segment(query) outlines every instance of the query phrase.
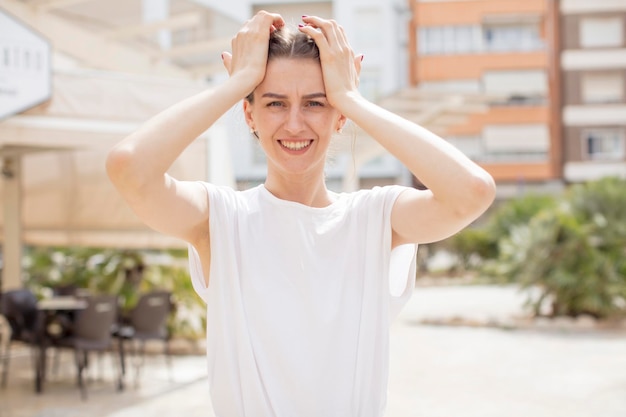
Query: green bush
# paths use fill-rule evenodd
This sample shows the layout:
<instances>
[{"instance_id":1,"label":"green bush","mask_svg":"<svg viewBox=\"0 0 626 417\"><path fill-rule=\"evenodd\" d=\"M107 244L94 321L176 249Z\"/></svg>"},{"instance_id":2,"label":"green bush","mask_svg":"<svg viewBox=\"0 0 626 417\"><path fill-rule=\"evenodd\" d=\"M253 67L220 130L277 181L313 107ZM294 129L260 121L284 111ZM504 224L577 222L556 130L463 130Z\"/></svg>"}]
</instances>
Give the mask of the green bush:
<instances>
[{"instance_id":1,"label":"green bush","mask_svg":"<svg viewBox=\"0 0 626 417\"><path fill-rule=\"evenodd\" d=\"M488 272L487 275L493 278L510 280L511 275L489 272L494 268L502 268L493 262L500 257L500 242L509 236L516 227L526 225L539 212L553 208L556 204L556 199L550 195L529 194L524 196L504 201L487 213L481 226L468 227L445 241L445 248L453 253L459 261L458 269L462 272L471 271Z\"/></svg>"},{"instance_id":2,"label":"green bush","mask_svg":"<svg viewBox=\"0 0 626 417\"><path fill-rule=\"evenodd\" d=\"M498 257L484 268L484 272L501 277L508 277L526 287L539 288L540 298L529 301L536 314L540 313L545 302L549 303L552 315L576 316L586 314L601 318L624 314L626 298L626 202L626 181L614 178L606 178L601 180L572 186L564 194L559 204L551 205L535 213L527 223L517 223L511 227L507 234L498 238Z\"/></svg>"},{"instance_id":3,"label":"green bush","mask_svg":"<svg viewBox=\"0 0 626 417\"><path fill-rule=\"evenodd\" d=\"M455 255L458 261L456 272L461 274L479 268L483 261L493 256L497 249L497 243L489 233L483 228L470 227L472 228L467 228L453 236L449 240L446 249Z\"/></svg>"},{"instance_id":4,"label":"green bush","mask_svg":"<svg viewBox=\"0 0 626 417\"><path fill-rule=\"evenodd\" d=\"M485 229L487 233L495 243L496 248L499 240L509 235L510 231L517 226L522 225L526 225L534 216L543 211L553 209L557 204L557 200L553 195L537 194L527 194L525 195L507 200L497 207L486 221Z\"/></svg>"}]
</instances>

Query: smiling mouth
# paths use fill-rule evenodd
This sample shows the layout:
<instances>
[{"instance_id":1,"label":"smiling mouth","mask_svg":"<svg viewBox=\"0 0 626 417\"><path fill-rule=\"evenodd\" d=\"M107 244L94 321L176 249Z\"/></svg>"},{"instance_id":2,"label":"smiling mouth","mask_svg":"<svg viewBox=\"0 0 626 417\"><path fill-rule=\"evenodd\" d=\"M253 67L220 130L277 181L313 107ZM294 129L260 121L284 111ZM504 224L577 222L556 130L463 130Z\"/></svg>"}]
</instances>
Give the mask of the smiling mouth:
<instances>
[{"instance_id":1,"label":"smiling mouth","mask_svg":"<svg viewBox=\"0 0 626 417\"><path fill-rule=\"evenodd\" d=\"M300 151L305 149L309 147L313 142L313 140L300 140L296 141L286 140L278 140L281 145L281 146L292 151Z\"/></svg>"}]
</instances>

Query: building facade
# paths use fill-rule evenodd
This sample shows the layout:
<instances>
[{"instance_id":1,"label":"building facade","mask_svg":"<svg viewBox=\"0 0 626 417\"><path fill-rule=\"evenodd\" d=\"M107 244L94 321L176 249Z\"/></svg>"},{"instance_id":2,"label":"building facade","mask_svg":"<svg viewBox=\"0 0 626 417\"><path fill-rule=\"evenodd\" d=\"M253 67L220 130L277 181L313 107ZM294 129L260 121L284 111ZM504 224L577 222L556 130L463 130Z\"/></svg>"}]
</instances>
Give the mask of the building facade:
<instances>
[{"instance_id":1,"label":"building facade","mask_svg":"<svg viewBox=\"0 0 626 417\"><path fill-rule=\"evenodd\" d=\"M626 176L626 0L597 0L592 2L580 0L562 0L560 6L560 34L562 50L561 54L563 122L564 180L568 182L579 182L605 176Z\"/></svg>"},{"instance_id":2,"label":"building facade","mask_svg":"<svg viewBox=\"0 0 626 417\"><path fill-rule=\"evenodd\" d=\"M409 64L410 84L422 90L481 96L489 106L486 113L476 113L465 121L448 127L442 134L489 171L497 181L501 195L515 195L520 185L551 189L558 185L596 179L605 176L626 176L626 3L622 0L600 0L592 2L584 0L410 0L412 11L411 29L409 33Z\"/></svg>"},{"instance_id":3,"label":"building facade","mask_svg":"<svg viewBox=\"0 0 626 417\"><path fill-rule=\"evenodd\" d=\"M558 101L558 86L551 53L555 44L553 11L546 0L517 1L513 0L412 0L412 17L410 33L410 83L421 90L481 97L488 110L470 115L464 121L448 127L443 133L446 138L489 171L497 181L500 194L517 193L521 187L551 187L558 183L561 176L559 120L559 110L552 105Z\"/></svg>"}]
</instances>

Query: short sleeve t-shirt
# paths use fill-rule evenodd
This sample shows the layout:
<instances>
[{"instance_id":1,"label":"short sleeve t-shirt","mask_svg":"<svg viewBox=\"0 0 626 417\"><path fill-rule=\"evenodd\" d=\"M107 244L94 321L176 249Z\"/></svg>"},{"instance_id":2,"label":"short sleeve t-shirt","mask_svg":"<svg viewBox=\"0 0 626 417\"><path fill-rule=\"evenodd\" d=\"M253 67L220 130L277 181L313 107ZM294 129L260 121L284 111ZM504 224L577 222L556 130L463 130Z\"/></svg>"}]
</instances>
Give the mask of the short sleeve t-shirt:
<instances>
[{"instance_id":1,"label":"short sleeve t-shirt","mask_svg":"<svg viewBox=\"0 0 626 417\"><path fill-rule=\"evenodd\" d=\"M391 250L391 209L397 197L405 188L400 186L389 186L336 195L336 200L327 207L315 208L277 198L262 185L244 192L204 183L208 193L210 208L210 245L211 249L210 284L206 286L199 257L194 246L189 247L190 267L193 285L207 305L207 355L211 400L217 417L381 417L384 412L387 394L390 323L410 297L414 286L416 245L403 245Z\"/></svg>"}]
</instances>

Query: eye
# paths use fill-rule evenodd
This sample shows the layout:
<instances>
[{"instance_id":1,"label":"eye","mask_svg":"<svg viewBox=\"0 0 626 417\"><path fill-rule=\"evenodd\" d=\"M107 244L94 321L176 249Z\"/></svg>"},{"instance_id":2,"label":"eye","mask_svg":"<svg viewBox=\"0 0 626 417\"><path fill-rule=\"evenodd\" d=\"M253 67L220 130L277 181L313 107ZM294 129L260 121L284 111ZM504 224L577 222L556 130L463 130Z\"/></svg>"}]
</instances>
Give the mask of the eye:
<instances>
[{"instance_id":1,"label":"eye","mask_svg":"<svg viewBox=\"0 0 626 417\"><path fill-rule=\"evenodd\" d=\"M279 107L283 106L283 103L279 101L272 101L267 103L267 107Z\"/></svg>"},{"instance_id":2,"label":"eye","mask_svg":"<svg viewBox=\"0 0 626 417\"><path fill-rule=\"evenodd\" d=\"M324 105L324 103L320 101L310 101L305 104L309 107L323 107Z\"/></svg>"}]
</instances>

